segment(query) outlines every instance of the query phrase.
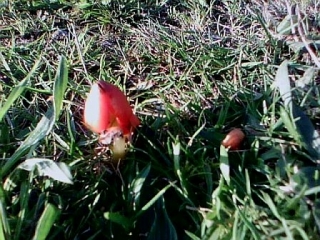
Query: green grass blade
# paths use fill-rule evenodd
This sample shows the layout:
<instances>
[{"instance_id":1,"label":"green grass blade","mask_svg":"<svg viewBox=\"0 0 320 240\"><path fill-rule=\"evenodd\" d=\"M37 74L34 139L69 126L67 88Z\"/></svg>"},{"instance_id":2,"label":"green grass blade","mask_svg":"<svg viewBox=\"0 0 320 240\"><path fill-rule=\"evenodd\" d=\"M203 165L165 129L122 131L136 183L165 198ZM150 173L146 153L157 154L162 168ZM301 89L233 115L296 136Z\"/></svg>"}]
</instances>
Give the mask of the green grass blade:
<instances>
[{"instance_id":1,"label":"green grass blade","mask_svg":"<svg viewBox=\"0 0 320 240\"><path fill-rule=\"evenodd\" d=\"M320 228L320 201L318 198L317 201L316 199L312 208L312 213L314 217L315 223L319 232Z\"/></svg>"},{"instance_id":2,"label":"green grass blade","mask_svg":"<svg viewBox=\"0 0 320 240\"><path fill-rule=\"evenodd\" d=\"M135 207L136 206L139 206L139 202L141 194L141 190L150 171L151 166L149 163L136 177L133 181L132 184L132 190L130 191L130 195L132 195L133 193L134 199L133 199Z\"/></svg>"},{"instance_id":3,"label":"green grass blade","mask_svg":"<svg viewBox=\"0 0 320 240\"><path fill-rule=\"evenodd\" d=\"M284 103L285 108L291 112L292 106L292 96L290 83L288 69L288 61L284 61L279 67L276 74L275 80L275 84L278 88L280 92L281 97Z\"/></svg>"},{"instance_id":4,"label":"green grass blade","mask_svg":"<svg viewBox=\"0 0 320 240\"><path fill-rule=\"evenodd\" d=\"M60 114L62 108L65 90L66 90L68 82L68 70L65 56L61 56L55 79L54 88L54 106L55 116L55 120L57 120Z\"/></svg>"},{"instance_id":5,"label":"green grass blade","mask_svg":"<svg viewBox=\"0 0 320 240\"><path fill-rule=\"evenodd\" d=\"M180 182L181 187L183 195L186 199L189 199L188 194L187 186L185 177L183 175L180 165L180 146L181 148L180 142L176 142L178 143L172 143L173 152L174 158L174 169L177 176Z\"/></svg>"},{"instance_id":6,"label":"green grass blade","mask_svg":"<svg viewBox=\"0 0 320 240\"><path fill-rule=\"evenodd\" d=\"M11 72L10 68L7 61L6 60L2 53L0 51L0 59L2 63L2 64L6 71Z\"/></svg>"},{"instance_id":7,"label":"green grass blade","mask_svg":"<svg viewBox=\"0 0 320 240\"><path fill-rule=\"evenodd\" d=\"M320 186L316 186L318 187L314 187L309 189L305 191L305 196L318 194L320 191Z\"/></svg>"},{"instance_id":8,"label":"green grass blade","mask_svg":"<svg viewBox=\"0 0 320 240\"><path fill-rule=\"evenodd\" d=\"M195 235L195 234L190 232L186 230L185 232L186 234L189 238L189 239L194 240L202 240L200 238Z\"/></svg>"},{"instance_id":9,"label":"green grass blade","mask_svg":"<svg viewBox=\"0 0 320 240\"><path fill-rule=\"evenodd\" d=\"M247 218L237 206L237 208L238 212L241 219L251 232L253 236L254 239L258 240L260 239L259 234L259 233L253 223L247 219Z\"/></svg>"},{"instance_id":10,"label":"green grass blade","mask_svg":"<svg viewBox=\"0 0 320 240\"><path fill-rule=\"evenodd\" d=\"M48 203L45 208L38 222L33 239L34 240L45 240L47 237L55 221L56 221L60 214L60 210L52 204Z\"/></svg>"},{"instance_id":11,"label":"green grass blade","mask_svg":"<svg viewBox=\"0 0 320 240\"><path fill-rule=\"evenodd\" d=\"M36 127L29 135L5 164L1 169L0 174L1 177L4 177L12 168L19 160L19 159L28 149L36 144L46 136L51 130L54 124L54 117L53 110L49 109L39 122Z\"/></svg>"},{"instance_id":12,"label":"green grass blade","mask_svg":"<svg viewBox=\"0 0 320 240\"><path fill-rule=\"evenodd\" d=\"M314 67L309 67L305 72L302 77L296 80L294 85L302 89L304 88L308 88L308 85L312 84L312 82L315 76L316 72L316 68Z\"/></svg>"},{"instance_id":13,"label":"green grass blade","mask_svg":"<svg viewBox=\"0 0 320 240\"><path fill-rule=\"evenodd\" d=\"M238 232L241 232L238 225L239 223L239 210L237 209L234 214L234 220L232 230L232 240L236 240L240 238L238 236L241 234Z\"/></svg>"},{"instance_id":14,"label":"green grass blade","mask_svg":"<svg viewBox=\"0 0 320 240\"><path fill-rule=\"evenodd\" d=\"M0 227L0 239L6 239L5 236L3 225L2 226L2 222L1 220ZM1 205L1 202L0 204ZM1 206L0 207L1 209Z\"/></svg>"},{"instance_id":15,"label":"green grass blade","mask_svg":"<svg viewBox=\"0 0 320 240\"><path fill-rule=\"evenodd\" d=\"M285 126L290 134L295 140L298 143L300 143L300 136L295 125L295 124L287 110L282 107L280 107L280 116Z\"/></svg>"},{"instance_id":16,"label":"green grass blade","mask_svg":"<svg viewBox=\"0 0 320 240\"><path fill-rule=\"evenodd\" d=\"M280 220L282 219L278 211L276 206L269 195L263 192L262 193L263 198L262 198L269 207L275 217Z\"/></svg>"},{"instance_id":17,"label":"green grass blade","mask_svg":"<svg viewBox=\"0 0 320 240\"><path fill-rule=\"evenodd\" d=\"M22 227L27 213L29 196L29 184L26 182L22 182L20 189L20 208L19 217L16 226L15 231L14 235L15 233L14 239L18 240L19 238L20 240L23 234Z\"/></svg>"},{"instance_id":18,"label":"green grass blade","mask_svg":"<svg viewBox=\"0 0 320 240\"><path fill-rule=\"evenodd\" d=\"M42 158L31 158L26 160L17 167L28 171L33 171L35 167L36 169L37 167L38 174L41 176L46 176L50 177L55 180L60 182L69 184L73 184L72 177L69 167L63 162L56 162L50 159Z\"/></svg>"},{"instance_id":19,"label":"green grass blade","mask_svg":"<svg viewBox=\"0 0 320 240\"><path fill-rule=\"evenodd\" d=\"M134 219L136 219L152 206L172 185L170 184L168 185L162 189L146 204L138 211L134 217Z\"/></svg>"},{"instance_id":20,"label":"green grass blade","mask_svg":"<svg viewBox=\"0 0 320 240\"><path fill-rule=\"evenodd\" d=\"M284 17L284 18L279 24L277 27L276 31L281 35L287 35L291 34L292 30L298 23L297 15L291 15L291 14Z\"/></svg>"},{"instance_id":21,"label":"green grass blade","mask_svg":"<svg viewBox=\"0 0 320 240\"><path fill-rule=\"evenodd\" d=\"M4 208L3 203L4 202L0 201L0 220L1 218L0 227L0 239L10 239L7 237L5 237L9 235L8 230L8 226L7 215L5 211L5 206Z\"/></svg>"},{"instance_id":22,"label":"green grass blade","mask_svg":"<svg viewBox=\"0 0 320 240\"><path fill-rule=\"evenodd\" d=\"M294 118L297 119L295 123L297 129L301 137L304 146L307 150L312 158L313 158L315 162L320 158L320 136L318 132L315 128L309 117L297 106L293 103L293 113L292 113Z\"/></svg>"},{"instance_id":23,"label":"green grass blade","mask_svg":"<svg viewBox=\"0 0 320 240\"><path fill-rule=\"evenodd\" d=\"M229 186L230 183L230 169L228 153L226 149L222 144L220 147L220 168L222 175L226 181Z\"/></svg>"},{"instance_id":24,"label":"green grass blade","mask_svg":"<svg viewBox=\"0 0 320 240\"><path fill-rule=\"evenodd\" d=\"M0 239L4 239L9 240L11 239L9 220L7 216L6 206L5 199L5 192L3 188L2 184L0 184Z\"/></svg>"},{"instance_id":25,"label":"green grass blade","mask_svg":"<svg viewBox=\"0 0 320 240\"><path fill-rule=\"evenodd\" d=\"M129 230L132 226L132 221L128 218L124 216L118 212L105 212L104 214L104 218L108 220L118 224L122 226L126 231L130 231Z\"/></svg>"},{"instance_id":26,"label":"green grass blade","mask_svg":"<svg viewBox=\"0 0 320 240\"><path fill-rule=\"evenodd\" d=\"M178 239L176 230L171 221L167 213L164 202L163 195L157 202L155 212L155 218L152 226L148 235L148 240L158 240L167 239L174 240Z\"/></svg>"},{"instance_id":27,"label":"green grass blade","mask_svg":"<svg viewBox=\"0 0 320 240\"><path fill-rule=\"evenodd\" d=\"M0 123L9 109L15 101L23 92L28 85L29 85L30 79L37 69L39 65L41 57L41 55L38 60L35 63L31 70L27 75L12 91L7 98L6 102L5 103L0 109Z\"/></svg>"}]
</instances>

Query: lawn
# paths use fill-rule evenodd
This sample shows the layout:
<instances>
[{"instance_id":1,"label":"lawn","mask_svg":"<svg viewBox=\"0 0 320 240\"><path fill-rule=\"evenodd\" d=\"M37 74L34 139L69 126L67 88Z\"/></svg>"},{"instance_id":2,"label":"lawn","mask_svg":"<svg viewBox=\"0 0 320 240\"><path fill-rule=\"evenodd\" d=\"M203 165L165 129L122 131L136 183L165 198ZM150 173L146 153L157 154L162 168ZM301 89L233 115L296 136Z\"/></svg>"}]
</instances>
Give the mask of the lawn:
<instances>
[{"instance_id":1,"label":"lawn","mask_svg":"<svg viewBox=\"0 0 320 240\"><path fill-rule=\"evenodd\" d=\"M262 1L190 0L175 1L127 0L41 0L26 1L2 0L0 7L0 240L39 239L162 239L234 239L320 239L320 135L320 90L319 86L320 4L318 0L295 1L291 0ZM85 101L92 85L100 79L116 85L126 95L134 113L142 122L135 131L125 157L119 161L111 161L112 153L99 143L98 136L85 126L83 117ZM223 143L232 141L238 141L235 146ZM244 133L244 140L233 132Z\"/></svg>"}]
</instances>

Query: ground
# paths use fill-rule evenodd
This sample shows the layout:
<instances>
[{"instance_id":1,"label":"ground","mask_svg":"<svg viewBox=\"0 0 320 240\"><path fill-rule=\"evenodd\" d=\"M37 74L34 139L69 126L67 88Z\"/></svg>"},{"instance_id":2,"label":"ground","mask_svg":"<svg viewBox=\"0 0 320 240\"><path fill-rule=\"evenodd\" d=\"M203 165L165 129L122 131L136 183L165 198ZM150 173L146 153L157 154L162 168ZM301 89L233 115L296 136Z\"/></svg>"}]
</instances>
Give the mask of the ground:
<instances>
[{"instance_id":1,"label":"ground","mask_svg":"<svg viewBox=\"0 0 320 240\"><path fill-rule=\"evenodd\" d=\"M319 11L320 2L313 0L302 1L217 1L141 1L135 0L93 1L19 1L0 1L0 146L1 161L0 208L0 239L255 239L319 239L320 224L319 177L320 142L319 133L319 62L318 55L320 18ZM84 103L92 83L98 80L107 81L119 87L127 97L141 124L135 131L126 158L117 163L110 161L110 154L98 142L98 136L87 129L83 122ZM236 148L220 144L234 128L240 129L246 136Z\"/></svg>"}]
</instances>

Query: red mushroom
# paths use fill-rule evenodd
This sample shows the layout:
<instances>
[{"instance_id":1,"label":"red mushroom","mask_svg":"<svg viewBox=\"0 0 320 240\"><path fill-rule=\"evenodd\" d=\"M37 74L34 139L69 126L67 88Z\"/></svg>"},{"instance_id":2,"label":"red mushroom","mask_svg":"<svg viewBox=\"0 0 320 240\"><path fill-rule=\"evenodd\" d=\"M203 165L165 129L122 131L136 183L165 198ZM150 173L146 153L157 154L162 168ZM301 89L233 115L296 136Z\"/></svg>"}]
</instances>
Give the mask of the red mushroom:
<instances>
[{"instance_id":1,"label":"red mushroom","mask_svg":"<svg viewBox=\"0 0 320 240\"><path fill-rule=\"evenodd\" d=\"M134 129L140 124L140 120L135 116L129 103L126 97L120 89L114 85L103 81L98 81L97 83L93 84L85 103L84 116L84 123L90 130L100 135L100 141L103 143L108 145L113 143L113 138L118 137L121 135L127 140L131 140L131 136Z\"/></svg>"},{"instance_id":2,"label":"red mushroom","mask_svg":"<svg viewBox=\"0 0 320 240\"><path fill-rule=\"evenodd\" d=\"M231 150L238 150L240 147L245 137L245 135L241 129L237 128L236 128L232 130L231 130L226 136L224 140L222 141L222 145L225 147L230 149Z\"/></svg>"}]
</instances>

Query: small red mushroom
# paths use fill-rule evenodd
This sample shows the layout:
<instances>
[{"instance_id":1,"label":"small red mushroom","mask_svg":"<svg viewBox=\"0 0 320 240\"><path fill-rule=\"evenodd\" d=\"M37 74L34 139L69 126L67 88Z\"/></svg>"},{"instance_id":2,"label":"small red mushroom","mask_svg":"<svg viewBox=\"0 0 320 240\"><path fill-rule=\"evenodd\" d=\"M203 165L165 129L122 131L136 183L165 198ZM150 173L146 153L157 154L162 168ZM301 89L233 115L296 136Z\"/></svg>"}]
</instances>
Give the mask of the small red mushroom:
<instances>
[{"instance_id":1,"label":"small red mushroom","mask_svg":"<svg viewBox=\"0 0 320 240\"><path fill-rule=\"evenodd\" d=\"M120 142L119 140L122 136L126 141L130 141L133 130L140 124L140 120L134 114L130 105L124 93L116 86L103 81L99 81L93 84L85 102L84 115L84 123L91 131L100 135L100 142L104 144L112 146L115 144L114 139L118 140L115 142Z\"/></svg>"},{"instance_id":2,"label":"small red mushroom","mask_svg":"<svg viewBox=\"0 0 320 240\"><path fill-rule=\"evenodd\" d=\"M103 81L99 81L92 85L90 92L87 98L85 103L84 116L84 122L87 127L92 131L96 133L100 134L109 129L113 127L119 127L124 135L128 135L140 124L140 120L134 115L131 107L126 97L120 89L114 85Z\"/></svg>"},{"instance_id":3,"label":"small red mushroom","mask_svg":"<svg viewBox=\"0 0 320 240\"><path fill-rule=\"evenodd\" d=\"M236 128L232 130L231 130L226 136L224 140L222 141L222 145L225 147L230 149L231 150L238 150L240 147L245 137L245 135L241 129L237 128Z\"/></svg>"}]
</instances>

